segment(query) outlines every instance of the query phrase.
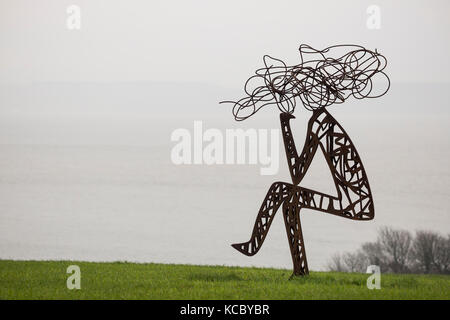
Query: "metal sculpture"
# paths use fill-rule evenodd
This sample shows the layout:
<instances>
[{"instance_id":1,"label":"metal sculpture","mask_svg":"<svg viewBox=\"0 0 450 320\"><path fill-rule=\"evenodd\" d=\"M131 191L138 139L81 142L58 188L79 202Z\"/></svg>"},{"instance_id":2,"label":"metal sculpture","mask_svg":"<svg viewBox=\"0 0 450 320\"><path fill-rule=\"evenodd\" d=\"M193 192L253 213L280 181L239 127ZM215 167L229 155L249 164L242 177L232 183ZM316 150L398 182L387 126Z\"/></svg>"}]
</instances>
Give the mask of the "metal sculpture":
<instances>
[{"instance_id":1,"label":"metal sculpture","mask_svg":"<svg viewBox=\"0 0 450 320\"><path fill-rule=\"evenodd\" d=\"M383 55L355 45L338 45L329 47L323 50L317 50L303 43L299 48L301 63L293 66L288 66L282 61L266 55L263 59L265 67L257 70L254 76L250 77L244 85L247 96L237 101L225 101L221 103L233 103L233 115L237 121L242 121L253 115L264 106L276 105L281 112L280 119L284 145L292 183L276 182L271 185L259 210L250 240L246 242L231 245L237 250L246 255L251 256L257 253L263 244L277 210L282 207L284 220L293 262L293 276L309 274L300 220L300 212L302 208L312 209L354 220L370 220L374 218L374 205L367 176L360 158L354 145L345 131L326 109L329 105L341 103L351 96L357 99L378 97L383 95L389 90L390 81L384 71L387 61ZM318 148L322 151L332 175L337 192L337 197L301 187L300 184L308 169ZM301 153L298 154L293 137L290 124L298 99L305 108L313 112L308 124L306 140ZM384 88L375 93L374 82L376 78L385 82Z\"/></svg>"}]
</instances>

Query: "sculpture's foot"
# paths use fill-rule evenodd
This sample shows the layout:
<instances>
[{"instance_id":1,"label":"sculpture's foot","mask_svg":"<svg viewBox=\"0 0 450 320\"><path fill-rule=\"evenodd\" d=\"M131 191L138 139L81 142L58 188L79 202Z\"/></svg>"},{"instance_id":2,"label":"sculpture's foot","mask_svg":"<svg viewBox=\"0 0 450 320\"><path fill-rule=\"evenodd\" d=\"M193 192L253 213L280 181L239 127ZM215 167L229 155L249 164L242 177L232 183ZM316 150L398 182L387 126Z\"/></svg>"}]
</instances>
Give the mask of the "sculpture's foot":
<instances>
[{"instance_id":1,"label":"sculpture's foot","mask_svg":"<svg viewBox=\"0 0 450 320\"><path fill-rule=\"evenodd\" d=\"M305 278L303 277L310 275L307 273L292 273L288 280L298 279Z\"/></svg>"},{"instance_id":2,"label":"sculpture's foot","mask_svg":"<svg viewBox=\"0 0 450 320\"><path fill-rule=\"evenodd\" d=\"M248 242L243 242L245 243L240 243L232 244L231 246L238 251L245 255L250 256L254 255L256 252L255 253L251 253L249 250L249 247L250 243Z\"/></svg>"}]
</instances>

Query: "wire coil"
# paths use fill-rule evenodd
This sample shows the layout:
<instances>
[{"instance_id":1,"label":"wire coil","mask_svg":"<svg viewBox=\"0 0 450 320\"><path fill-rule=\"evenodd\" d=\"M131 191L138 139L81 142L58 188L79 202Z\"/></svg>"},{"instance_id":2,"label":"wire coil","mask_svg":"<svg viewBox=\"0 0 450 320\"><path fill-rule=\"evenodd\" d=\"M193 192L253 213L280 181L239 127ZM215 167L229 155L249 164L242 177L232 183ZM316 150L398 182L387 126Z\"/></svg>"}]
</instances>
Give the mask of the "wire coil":
<instances>
[{"instance_id":1,"label":"wire coil","mask_svg":"<svg viewBox=\"0 0 450 320\"><path fill-rule=\"evenodd\" d=\"M233 103L232 111L236 121L242 121L253 115L263 107L275 104L281 112L292 114L299 99L305 108L311 111L328 106L345 102L348 97L352 96L357 99L381 97L390 89L390 80L384 71L387 64L387 59L376 51L366 49L358 45L337 45L328 47L322 50L317 50L303 43L299 48L301 62L293 66L288 66L281 60L267 55L263 57L264 67L256 70L255 75L249 78L244 85L245 97L237 101L224 101L220 103ZM383 88L375 90L374 81L384 82Z\"/></svg>"}]
</instances>

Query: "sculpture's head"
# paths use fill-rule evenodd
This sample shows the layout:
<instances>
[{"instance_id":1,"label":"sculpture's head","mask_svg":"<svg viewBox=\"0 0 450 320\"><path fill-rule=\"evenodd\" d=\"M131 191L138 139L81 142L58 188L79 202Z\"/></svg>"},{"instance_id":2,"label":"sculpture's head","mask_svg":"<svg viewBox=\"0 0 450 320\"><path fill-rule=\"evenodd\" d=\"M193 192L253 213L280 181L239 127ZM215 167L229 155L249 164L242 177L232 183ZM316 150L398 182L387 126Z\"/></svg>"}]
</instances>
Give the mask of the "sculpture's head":
<instances>
[{"instance_id":1,"label":"sculpture's head","mask_svg":"<svg viewBox=\"0 0 450 320\"><path fill-rule=\"evenodd\" d=\"M221 103L233 103L233 115L237 121L244 120L251 116L264 106L276 105L281 112L292 114L299 100L305 108L311 111L337 103L343 103L348 97L352 96L358 99L367 98L374 98L384 95L390 87L390 80L384 72L387 62L384 56L375 51L368 50L361 46L353 45L338 45L329 47L322 50L317 50L307 45L303 44L299 47L301 63L293 66L288 66L281 60L265 55L263 59L265 67L256 70L255 74L246 81L244 89L247 96L237 101L225 101ZM380 88L374 89L375 82Z\"/></svg>"}]
</instances>

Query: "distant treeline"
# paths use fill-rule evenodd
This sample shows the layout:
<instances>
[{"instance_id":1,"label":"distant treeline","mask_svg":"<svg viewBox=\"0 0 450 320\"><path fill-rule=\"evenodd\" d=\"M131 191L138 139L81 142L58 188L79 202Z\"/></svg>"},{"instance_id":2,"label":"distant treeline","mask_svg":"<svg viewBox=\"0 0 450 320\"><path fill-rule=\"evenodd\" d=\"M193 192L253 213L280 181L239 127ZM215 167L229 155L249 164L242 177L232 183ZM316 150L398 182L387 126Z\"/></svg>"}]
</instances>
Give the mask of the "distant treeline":
<instances>
[{"instance_id":1,"label":"distant treeline","mask_svg":"<svg viewBox=\"0 0 450 320\"><path fill-rule=\"evenodd\" d=\"M412 234L410 231L394 229L389 227L384 227L379 230L376 242L368 242L363 244L360 249L353 253L349 252L341 254L337 254L333 256L328 265L328 269L332 271L351 272L366 272L367 266L372 265L379 265L381 272L392 273L425 273L450 274L450 234L445 237L436 232L419 230Z\"/></svg>"}]
</instances>

